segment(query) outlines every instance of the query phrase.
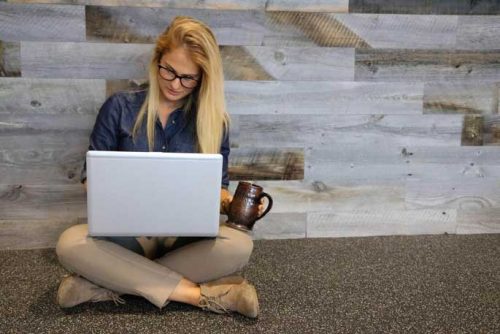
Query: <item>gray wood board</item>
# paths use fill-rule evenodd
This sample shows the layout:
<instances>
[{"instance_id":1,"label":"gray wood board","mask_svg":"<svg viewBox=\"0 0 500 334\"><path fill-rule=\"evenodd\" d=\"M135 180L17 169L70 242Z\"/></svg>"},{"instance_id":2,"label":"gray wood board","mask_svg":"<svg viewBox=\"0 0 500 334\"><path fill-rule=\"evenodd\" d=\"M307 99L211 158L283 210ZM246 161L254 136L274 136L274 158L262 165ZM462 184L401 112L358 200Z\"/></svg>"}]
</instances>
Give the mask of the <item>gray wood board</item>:
<instances>
[{"instance_id":1,"label":"gray wood board","mask_svg":"<svg viewBox=\"0 0 500 334\"><path fill-rule=\"evenodd\" d=\"M20 59L20 42L4 42L0 40L0 77L19 77L21 72ZM354 65L352 71L354 74Z\"/></svg>"},{"instance_id":2,"label":"gray wood board","mask_svg":"<svg viewBox=\"0 0 500 334\"><path fill-rule=\"evenodd\" d=\"M356 49L355 81L402 81L406 82L419 81L448 81L452 80L463 81L478 81L497 82L500 75L500 51L495 50L476 52L472 51L414 50L364 50Z\"/></svg>"},{"instance_id":3,"label":"gray wood board","mask_svg":"<svg viewBox=\"0 0 500 334\"><path fill-rule=\"evenodd\" d=\"M93 41L140 43L152 43L176 15L189 15L206 22L213 30L220 45L241 45L308 46L355 47L427 49L445 49L455 47L457 28L457 16L410 15L351 14L318 12L312 13L298 11L219 10L215 16L210 10L196 9L185 10L162 8L116 7L86 6L87 39Z\"/></svg>"},{"instance_id":4,"label":"gray wood board","mask_svg":"<svg viewBox=\"0 0 500 334\"><path fill-rule=\"evenodd\" d=\"M408 168L405 156L401 153L404 148L391 145L392 146L375 145L368 143L356 145L349 145L335 144L328 148L318 147L311 147L306 150L305 180L313 182L319 180L332 184L345 186L360 185L404 185L408 172Z\"/></svg>"},{"instance_id":5,"label":"gray wood board","mask_svg":"<svg viewBox=\"0 0 500 334\"><path fill-rule=\"evenodd\" d=\"M449 49L455 47L457 28L457 16L415 15L401 15L397 14L391 15L367 14L332 14L335 18L348 29L364 40L371 48L410 49Z\"/></svg>"},{"instance_id":6,"label":"gray wood board","mask_svg":"<svg viewBox=\"0 0 500 334\"><path fill-rule=\"evenodd\" d=\"M97 111L105 100L105 80L65 79L42 79L20 78L0 78L0 90L1 94L0 105L0 118L15 114L19 118L23 114L43 114L47 115L78 114L82 115L89 114L95 115Z\"/></svg>"},{"instance_id":7,"label":"gray wood board","mask_svg":"<svg viewBox=\"0 0 500 334\"><path fill-rule=\"evenodd\" d=\"M457 214L455 209L443 210L394 210L375 209L371 210L336 211L316 212L312 212L307 214L307 232L306 234L308 238L321 237L354 237L366 236L432 234L455 233L457 226Z\"/></svg>"},{"instance_id":8,"label":"gray wood board","mask_svg":"<svg viewBox=\"0 0 500 334\"><path fill-rule=\"evenodd\" d=\"M349 115L372 114L408 114L417 115L422 113L423 83L383 83L355 82L287 81L231 81L226 83L225 89L226 93L228 108L232 114L326 114Z\"/></svg>"},{"instance_id":9,"label":"gray wood board","mask_svg":"<svg viewBox=\"0 0 500 334\"><path fill-rule=\"evenodd\" d=\"M322 211L339 210L343 211L381 209L381 208L405 210L405 201L404 186L394 185L372 185L350 186L339 186L333 183L328 183L318 180L313 182L305 181L259 181L258 184L263 187L265 192L269 193L273 197L274 203L272 213L301 213L315 211ZM238 182L231 182L229 190L233 192L236 188Z\"/></svg>"},{"instance_id":10,"label":"gray wood board","mask_svg":"<svg viewBox=\"0 0 500 334\"><path fill-rule=\"evenodd\" d=\"M58 220L69 220L86 215L86 195L83 186L79 184L69 185L58 185L0 184L0 207L1 219L6 220L47 220L51 219Z\"/></svg>"},{"instance_id":11,"label":"gray wood board","mask_svg":"<svg viewBox=\"0 0 500 334\"><path fill-rule=\"evenodd\" d=\"M438 113L485 114L497 114L498 110L498 84L494 82L456 81L442 81L440 82L426 82L424 85L424 113Z\"/></svg>"},{"instance_id":12,"label":"gray wood board","mask_svg":"<svg viewBox=\"0 0 500 334\"><path fill-rule=\"evenodd\" d=\"M500 233L500 208L483 208L478 210L458 210L458 214L457 218L458 222L457 230L457 234L466 234L489 233Z\"/></svg>"},{"instance_id":13,"label":"gray wood board","mask_svg":"<svg viewBox=\"0 0 500 334\"><path fill-rule=\"evenodd\" d=\"M453 180L408 180L406 186L406 205L408 209L435 208L450 208L468 210L474 210L486 208L500 208L500 179L489 178L491 179L480 178L466 179L457 177Z\"/></svg>"},{"instance_id":14,"label":"gray wood board","mask_svg":"<svg viewBox=\"0 0 500 334\"><path fill-rule=\"evenodd\" d=\"M140 1L134 0L6 0L12 3L41 3L64 4L96 5L103 6L151 7L157 7L187 9L204 9L227 10L252 10L285 11L289 10L296 11L317 12L321 11L325 12L348 12L349 0L312 0L314 1L301 0L205 0L201 1L197 0L144 0Z\"/></svg>"},{"instance_id":15,"label":"gray wood board","mask_svg":"<svg viewBox=\"0 0 500 334\"><path fill-rule=\"evenodd\" d=\"M79 43L51 43L21 42L21 53L22 73L23 77L70 78L86 78L129 79L143 78L147 77L147 70L153 48L153 45L133 44Z\"/></svg>"},{"instance_id":16,"label":"gray wood board","mask_svg":"<svg viewBox=\"0 0 500 334\"><path fill-rule=\"evenodd\" d=\"M266 1L264 0L202 0L204 1L196 0L7 0L8 2L15 3L41 3L81 5L115 6L132 7L159 7L185 9L203 9L226 10L236 10L265 9ZM338 0L346 2L347 0Z\"/></svg>"},{"instance_id":17,"label":"gray wood board","mask_svg":"<svg viewBox=\"0 0 500 334\"><path fill-rule=\"evenodd\" d=\"M471 50L477 50L500 49L500 15L496 15L494 16L463 16L459 17L456 47L458 49ZM497 6L500 8L500 1Z\"/></svg>"},{"instance_id":18,"label":"gray wood board","mask_svg":"<svg viewBox=\"0 0 500 334\"><path fill-rule=\"evenodd\" d=\"M219 10L214 16L214 12L209 10L193 9L186 10L182 9L155 8L86 6L87 40L92 41L122 42L133 43L152 43L160 33L164 31L173 18L179 15L185 15L194 17L208 24L214 32L220 45L261 45L265 34L269 31L265 23L265 15L263 11L243 10L230 11L226 10Z\"/></svg>"},{"instance_id":19,"label":"gray wood board","mask_svg":"<svg viewBox=\"0 0 500 334\"><path fill-rule=\"evenodd\" d=\"M21 53L23 76L28 77L75 78L137 79L147 77L147 69L154 46L150 44L82 43L50 43L22 42ZM354 49L310 47L294 48L221 46L221 52L226 80L318 80L333 81L354 80ZM75 63L74 59L80 60Z\"/></svg>"},{"instance_id":20,"label":"gray wood board","mask_svg":"<svg viewBox=\"0 0 500 334\"><path fill-rule=\"evenodd\" d=\"M260 220L255 223L253 230L251 234L254 239L285 239L306 238L306 223L307 217L305 213L275 213L271 212Z\"/></svg>"},{"instance_id":21,"label":"gray wood board","mask_svg":"<svg viewBox=\"0 0 500 334\"><path fill-rule=\"evenodd\" d=\"M85 15L84 6L49 5L37 4L9 4L0 2L0 40L7 41L85 41Z\"/></svg>"},{"instance_id":22,"label":"gray wood board","mask_svg":"<svg viewBox=\"0 0 500 334\"><path fill-rule=\"evenodd\" d=\"M404 146L412 145L419 146L459 146L462 124L462 116L457 115L362 115L240 115L237 120L238 126L238 133L237 138L239 146L286 147L306 147L340 145L356 145L369 143L373 145L391 146L389 145Z\"/></svg>"},{"instance_id":23,"label":"gray wood board","mask_svg":"<svg viewBox=\"0 0 500 334\"><path fill-rule=\"evenodd\" d=\"M226 80L314 80L337 81L346 81L354 79L354 49L348 48L306 47L280 47L242 46L221 46L221 52Z\"/></svg>"},{"instance_id":24,"label":"gray wood board","mask_svg":"<svg viewBox=\"0 0 500 334\"><path fill-rule=\"evenodd\" d=\"M76 223L76 219L68 220L54 220L50 219L48 220L0 220L0 250L51 248L55 247L58 239L62 232Z\"/></svg>"},{"instance_id":25,"label":"gray wood board","mask_svg":"<svg viewBox=\"0 0 500 334\"><path fill-rule=\"evenodd\" d=\"M374 13L397 14L444 14L448 15L453 14L459 14L463 15L472 14L485 14L496 15L500 14L500 3L496 0L410 0L398 1L376 0L349 0L349 11L359 13Z\"/></svg>"},{"instance_id":26,"label":"gray wood board","mask_svg":"<svg viewBox=\"0 0 500 334\"><path fill-rule=\"evenodd\" d=\"M303 149L278 149L260 148L257 147L253 148L232 149L229 160L229 174L231 180L295 180L304 178L304 154Z\"/></svg>"}]
</instances>

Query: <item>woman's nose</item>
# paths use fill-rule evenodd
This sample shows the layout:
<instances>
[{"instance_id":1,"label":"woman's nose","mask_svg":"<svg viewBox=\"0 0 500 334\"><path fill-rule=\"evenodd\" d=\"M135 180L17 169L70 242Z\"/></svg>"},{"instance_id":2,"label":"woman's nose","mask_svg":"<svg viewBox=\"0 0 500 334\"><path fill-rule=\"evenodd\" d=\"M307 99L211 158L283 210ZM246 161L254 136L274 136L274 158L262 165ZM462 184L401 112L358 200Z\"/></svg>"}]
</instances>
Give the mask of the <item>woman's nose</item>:
<instances>
[{"instance_id":1,"label":"woman's nose","mask_svg":"<svg viewBox=\"0 0 500 334\"><path fill-rule=\"evenodd\" d=\"M172 85L174 89L179 89L181 87L181 83L180 81L181 79L177 77L178 78L176 78L172 81Z\"/></svg>"}]
</instances>

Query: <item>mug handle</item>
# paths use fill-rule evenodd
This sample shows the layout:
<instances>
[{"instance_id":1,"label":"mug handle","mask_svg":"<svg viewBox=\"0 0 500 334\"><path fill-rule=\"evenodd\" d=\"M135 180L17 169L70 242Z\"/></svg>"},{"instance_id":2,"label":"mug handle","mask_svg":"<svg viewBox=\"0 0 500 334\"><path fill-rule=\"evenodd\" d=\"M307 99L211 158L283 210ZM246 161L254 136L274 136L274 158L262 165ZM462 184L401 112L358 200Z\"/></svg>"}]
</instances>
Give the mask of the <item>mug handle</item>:
<instances>
[{"instance_id":1,"label":"mug handle","mask_svg":"<svg viewBox=\"0 0 500 334\"><path fill-rule=\"evenodd\" d=\"M271 210L273 203L272 197L268 194L264 192L263 191L259 197L259 202L263 197L267 197L269 202L268 201L268 205L266 209L261 216L256 219L256 221L261 219L262 218Z\"/></svg>"}]
</instances>

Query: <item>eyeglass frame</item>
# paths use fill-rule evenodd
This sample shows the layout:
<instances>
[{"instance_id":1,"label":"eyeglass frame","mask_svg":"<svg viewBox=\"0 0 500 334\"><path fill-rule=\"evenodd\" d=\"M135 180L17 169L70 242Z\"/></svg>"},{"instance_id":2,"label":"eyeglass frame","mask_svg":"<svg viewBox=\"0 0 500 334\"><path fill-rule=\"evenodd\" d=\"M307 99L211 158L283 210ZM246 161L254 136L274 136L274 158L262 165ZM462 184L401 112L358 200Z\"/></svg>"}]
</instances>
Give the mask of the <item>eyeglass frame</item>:
<instances>
[{"instance_id":1,"label":"eyeglass frame","mask_svg":"<svg viewBox=\"0 0 500 334\"><path fill-rule=\"evenodd\" d=\"M158 63L158 71L161 78L167 81L175 81L175 79L179 78L180 82L180 83L184 88L188 89L192 89L196 87L199 84L200 80L188 75L178 75L176 71L172 67L168 65L166 65L170 67L168 68ZM183 79L187 79L194 80L197 84L192 87L186 87L183 83ZM161 69L163 69L173 74L175 76L171 79L168 79L161 75Z\"/></svg>"}]
</instances>

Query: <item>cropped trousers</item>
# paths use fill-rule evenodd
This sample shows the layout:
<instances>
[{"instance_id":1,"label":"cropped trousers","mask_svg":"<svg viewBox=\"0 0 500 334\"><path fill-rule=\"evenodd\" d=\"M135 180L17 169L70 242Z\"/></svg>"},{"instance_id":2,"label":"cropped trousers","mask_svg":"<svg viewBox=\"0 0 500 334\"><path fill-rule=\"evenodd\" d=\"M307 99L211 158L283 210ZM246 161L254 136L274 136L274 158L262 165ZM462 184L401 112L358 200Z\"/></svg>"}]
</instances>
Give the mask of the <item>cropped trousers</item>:
<instances>
[{"instance_id":1,"label":"cropped trousers","mask_svg":"<svg viewBox=\"0 0 500 334\"><path fill-rule=\"evenodd\" d=\"M159 308L164 307L169 301L169 297L179 283L181 279L185 278L196 283L202 283L223 277L238 271L248 263L253 247L253 242L251 236L244 232L220 224L218 236L213 238L182 238L160 237L142 237L134 238L140 246L137 250L127 248L108 238L89 237L87 224L79 224L69 228L62 233L56 246L56 252L60 263L69 271L75 273L100 286L121 294L130 294L144 297Z\"/></svg>"}]
</instances>

